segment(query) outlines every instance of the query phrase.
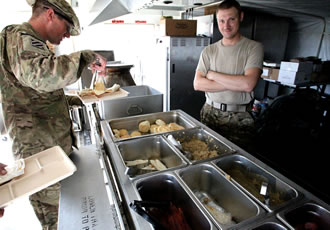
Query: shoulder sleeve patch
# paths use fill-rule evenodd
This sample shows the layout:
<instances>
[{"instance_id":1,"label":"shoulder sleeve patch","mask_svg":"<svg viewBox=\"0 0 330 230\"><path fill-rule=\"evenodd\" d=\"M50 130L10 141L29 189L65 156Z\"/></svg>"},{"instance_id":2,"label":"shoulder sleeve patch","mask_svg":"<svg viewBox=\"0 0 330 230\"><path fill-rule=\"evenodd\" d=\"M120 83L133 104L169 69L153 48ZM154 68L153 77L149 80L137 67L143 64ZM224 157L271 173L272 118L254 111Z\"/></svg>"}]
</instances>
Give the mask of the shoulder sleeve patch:
<instances>
[{"instance_id":1,"label":"shoulder sleeve patch","mask_svg":"<svg viewBox=\"0 0 330 230\"><path fill-rule=\"evenodd\" d=\"M44 44L41 42L37 40L31 39L31 44L32 46L40 49L44 49Z\"/></svg>"},{"instance_id":2,"label":"shoulder sleeve patch","mask_svg":"<svg viewBox=\"0 0 330 230\"><path fill-rule=\"evenodd\" d=\"M47 45L43 42L28 35L24 35L26 36L23 36L23 47L24 51L29 51L44 54L48 54L49 52Z\"/></svg>"}]
</instances>

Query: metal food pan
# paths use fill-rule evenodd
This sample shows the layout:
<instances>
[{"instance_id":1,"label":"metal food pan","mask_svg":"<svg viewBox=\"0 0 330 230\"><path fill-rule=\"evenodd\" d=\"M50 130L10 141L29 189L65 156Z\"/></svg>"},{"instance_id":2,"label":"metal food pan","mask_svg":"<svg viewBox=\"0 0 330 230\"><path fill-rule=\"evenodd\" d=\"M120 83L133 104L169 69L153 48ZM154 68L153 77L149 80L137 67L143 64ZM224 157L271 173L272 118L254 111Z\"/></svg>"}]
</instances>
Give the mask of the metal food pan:
<instances>
[{"instance_id":1,"label":"metal food pan","mask_svg":"<svg viewBox=\"0 0 330 230\"><path fill-rule=\"evenodd\" d=\"M280 221L275 215L271 214L271 215L265 218L263 218L256 222L250 225L247 229L250 230L288 230L288 229L283 222Z\"/></svg>"},{"instance_id":2,"label":"metal food pan","mask_svg":"<svg viewBox=\"0 0 330 230\"><path fill-rule=\"evenodd\" d=\"M107 119L111 119L138 115L152 113L157 112L161 112L163 109L163 94L156 90L151 87L145 85L141 85L137 86L131 86L121 87L129 93L129 96L110 100L102 100L98 104L101 118L104 120Z\"/></svg>"},{"instance_id":3,"label":"metal food pan","mask_svg":"<svg viewBox=\"0 0 330 230\"><path fill-rule=\"evenodd\" d=\"M225 156L219 159L214 162L217 166L227 174L246 192L254 198L267 210L271 212L278 208L282 207L292 200L298 197L298 192L293 188L262 168L245 157L241 155L235 154L233 155ZM266 188L267 193L266 196L260 194L262 187Z\"/></svg>"},{"instance_id":4,"label":"metal food pan","mask_svg":"<svg viewBox=\"0 0 330 230\"><path fill-rule=\"evenodd\" d=\"M326 209L320 205L313 202L306 202L308 203L301 204L290 209L282 211L283 212L278 213L279 218L289 226L293 229L312 229L323 230L330 229L330 211Z\"/></svg>"},{"instance_id":5,"label":"metal food pan","mask_svg":"<svg viewBox=\"0 0 330 230\"><path fill-rule=\"evenodd\" d=\"M231 154L236 151L206 130L202 128L192 128L194 129L189 129L176 131L171 133L172 136L178 141L179 141L183 148L180 152L185 155L186 159L191 163L198 163L202 162L207 161L226 154ZM168 136L169 134L164 135Z\"/></svg>"},{"instance_id":6,"label":"metal food pan","mask_svg":"<svg viewBox=\"0 0 330 230\"><path fill-rule=\"evenodd\" d=\"M123 118L115 119L109 121L109 125L111 136L114 141L120 141L125 139L120 139L115 137L113 131L111 130L116 129L125 129L130 133L133 131L138 130L139 126L139 123L147 120L148 121L152 124L158 119L164 120L163 121L167 124L172 123L176 123L179 125L183 126L185 129L194 127L198 126L191 120L187 114L180 110L174 110L174 111L155 113L148 114ZM142 135L143 136L154 135L149 132ZM124 140L138 138L140 137L131 137Z\"/></svg>"},{"instance_id":7,"label":"metal food pan","mask_svg":"<svg viewBox=\"0 0 330 230\"><path fill-rule=\"evenodd\" d=\"M147 201L169 201L173 203L176 207L181 209L183 213L185 218L191 229L196 230L201 230L214 229L214 227L204 213L200 209L192 199L173 174L166 173L162 173L154 176L141 179L136 183L136 187L139 194L142 200Z\"/></svg>"},{"instance_id":8,"label":"metal food pan","mask_svg":"<svg viewBox=\"0 0 330 230\"><path fill-rule=\"evenodd\" d=\"M147 166L150 165L150 161L147 163L141 165L128 167L126 166L125 162L129 161L142 160L153 160L158 159L167 169L171 169L185 166L187 164L174 150L165 140L162 136L151 136L144 138L131 140L123 142L118 142L117 145L119 152L125 166L125 172L131 179L140 177L145 174L151 175L160 172L156 170L142 169Z\"/></svg>"},{"instance_id":9,"label":"metal food pan","mask_svg":"<svg viewBox=\"0 0 330 230\"><path fill-rule=\"evenodd\" d=\"M241 191L231 182L224 177L213 165L203 163L205 164L194 165L190 167L178 170L177 172L180 177L190 189L203 208L211 217L219 229L225 229L230 227L237 228L245 223L260 217L264 212L254 201Z\"/></svg>"},{"instance_id":10,"label":"metal food pan","mask_svg":"<svg viewBox=\"0 0 330 230\"><path fill-rule=\"evenodd\" d=\"M251 229L253 230L287 230L287 228L280 224L275 222L266 222L254 228Z\"/></svg>"}]
</instances>

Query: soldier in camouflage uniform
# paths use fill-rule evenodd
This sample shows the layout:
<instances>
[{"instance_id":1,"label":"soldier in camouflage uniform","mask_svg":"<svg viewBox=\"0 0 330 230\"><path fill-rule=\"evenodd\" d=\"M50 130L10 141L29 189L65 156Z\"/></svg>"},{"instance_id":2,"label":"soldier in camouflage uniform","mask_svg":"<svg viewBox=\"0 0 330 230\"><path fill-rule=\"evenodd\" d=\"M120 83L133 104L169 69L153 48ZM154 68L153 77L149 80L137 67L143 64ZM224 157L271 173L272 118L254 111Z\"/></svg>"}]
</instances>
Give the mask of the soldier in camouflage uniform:
<instances>
[{"instance_id":1,"label":"soldier in camouflage uniform","mask_svg":"<svg viewBox=\"0 0 330 230\"><path fill-rule=\"evenodd\" d=\"M8 172L5 170L6 165L1 163L0 164L0 176L3 175L4 175ZM0 219L4 214L4 208L0 208Z\"/></svg>"},{"instance_id":2,"label":"soldier in camouflage uniform","mask_svg":"<svg viewBox=\"0 0 330 230\"><path fill-rule=\"evenodd\" d=\"M12 140L12 150L15 157L27 157L59 144L68 155L72 152L73 139L72 125L69 114L68 101L62 88L77 81L83 70L89 65L94 70L105 72L106 59L92 51L88 50L77 52L67 55L55 56L46 45L46 41L58 45L64 38L80 34L80 27L78 19L70 5L64 0L26 0L32 7L32 16L28 22L20 25L11 25L4 28L0 37L0 81L3 113L6 128ZM58 183L31 196L30 201L44 229L57 229L57 219L60 184Z\"/></svg>"},{"instance_id":3,"label":"soldier in camouflage uniform","mask_svg":"<svg viewBox=\"0 0 330 230\"><path fill-rule=\"evenodd\" d=\"M196 71L194 82L194 86L195 90L204 91L206 96L206 102L201 111L201 121L205 124L247 151L253 142L255 132L254 121L249 112L253 101L253 90L261 74L263 59L263 46L259 43L246 38L241 35L239 31L240 23L243 19L243 13L238 2L234 0L225 0L219 6L216 12L219 30L223 37L220 41L210 45L202 51Z\"/></svg>"}]
</instances>

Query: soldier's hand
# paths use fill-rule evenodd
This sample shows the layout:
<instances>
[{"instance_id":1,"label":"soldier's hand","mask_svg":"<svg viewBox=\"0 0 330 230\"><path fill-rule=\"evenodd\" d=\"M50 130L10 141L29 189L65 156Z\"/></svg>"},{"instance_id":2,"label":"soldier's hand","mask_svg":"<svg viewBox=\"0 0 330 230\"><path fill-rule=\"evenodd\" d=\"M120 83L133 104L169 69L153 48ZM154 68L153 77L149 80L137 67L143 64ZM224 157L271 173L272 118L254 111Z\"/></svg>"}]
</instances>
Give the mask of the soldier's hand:
<instances>
[{"instance_id":1,"label":"soldier's hand","mask_svg":"<svg viewBox=\"0 0 330 230\"><path fill-rule=\"evenodd\" d=\"M7 165L0 163L0 175L4 175L8 172L5 170L5 168Z\"/></svg>"},{"instance_id":2,"label":"soldier's hand","mask_svg":"<svg viewBox=\"0 0 330 230\"><path fill-rule=\"evenodd\" d=\"M4 175L8 172L5 170L6 165L1 163L0 164L0 175ZM4 214L4 208L0 208L0 219Z\"/></svg>"},{"instance_id":3,"label":"soldier's hand","mask_svg":"<svg viewBox=\"0 0 330 230\"><path fill-rule=\"evenodd\" d=\"M105 75L106 66L107 60L102 56L98 54L96 54L96 59L90 66L91 69L94 74L94 71L98 71L100 75Z\"/></svg>"}]
</instances>

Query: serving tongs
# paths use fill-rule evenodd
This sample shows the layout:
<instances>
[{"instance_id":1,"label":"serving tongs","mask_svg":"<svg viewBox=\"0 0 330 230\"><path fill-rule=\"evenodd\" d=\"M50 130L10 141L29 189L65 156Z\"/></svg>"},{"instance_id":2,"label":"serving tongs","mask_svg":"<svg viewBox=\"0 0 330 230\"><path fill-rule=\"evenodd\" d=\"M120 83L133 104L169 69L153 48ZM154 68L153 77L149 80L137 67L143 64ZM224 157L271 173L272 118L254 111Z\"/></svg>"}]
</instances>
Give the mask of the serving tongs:
<instances>
[{"instance_id":1,"label":"serving tongs","mask_svg":"<svg viewBox=\"0 0 330 230\"><path fill-rule=\"evenodd\" d=\"M183 148L180 142L176 140L173 136L173 134L172 136L171 134L167 136L167 139L181 152L190 160L193 160L193 156L192 153L187 151L183 150Z\"/></svg>"},{"instance_id":2,"label":"serving tongs","mask_svg":"<svg viewBox=\"0 0 330 230\"><path fill-rule=\"evenodd\" d=\"M94 89L94 85L96 78L97 80L98 74L98 72L100 71L95 70L92 77L91 83L89 89ZM97 57L95 64L99 66L101 66L101 64L98 58ZM87 68L91 70L91 68L89 67Z\"/></svg>"},{"instance_id":3,"label":"serving tongs","mask_svg":"<svg viewBox=\"0 0 330 230\"><path fill-rule=\"evenodd\" d=\"M270 199L269 194L268 183L266 182L262 182L260 192L260 194L264 196L265 199L264 202L266 206L269 206Z\"/></svg>"},{"instance_id":4,"label":"serving tongs","mask_svg":"<svg viewBox=\"0 0 330 230\"><path fill-rule=\"evenodd\" d=\"M98 74L98 71L95 70L95 72L93 74L91 82L89 89L94 89L94 86L95 80Z\"/></svg>"},{"instance_id":5,"label":"serving tongs","mask_svg":"<svg viewBox=\"0 0 330 230\"><path fill-rule=\"evenodd\" d=\"M170 207L170 202L168 201L143 201L133 200L135 201L131 202L129 206L137 213L141 216L152 225L155 229L160 230L166 230L166 228L155 218L148 213L143 207L148 208L166 208Z\"/></svg>"}]
</instances>

